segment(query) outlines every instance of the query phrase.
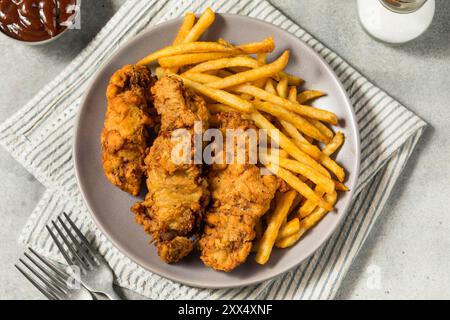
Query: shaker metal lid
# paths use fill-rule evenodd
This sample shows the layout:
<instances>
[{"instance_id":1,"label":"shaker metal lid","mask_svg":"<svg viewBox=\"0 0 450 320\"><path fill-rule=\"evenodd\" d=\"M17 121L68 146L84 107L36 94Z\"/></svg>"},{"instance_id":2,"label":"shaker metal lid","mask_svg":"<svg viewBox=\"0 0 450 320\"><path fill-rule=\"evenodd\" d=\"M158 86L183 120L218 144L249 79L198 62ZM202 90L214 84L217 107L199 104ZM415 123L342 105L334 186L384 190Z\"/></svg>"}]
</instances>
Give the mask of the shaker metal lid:
<instances>
[{"instance_id":1,"label":"shaker metal lid","mask_svg":"<svg viewBox=\"0 0 450 320\"><path fill-rule=\"evenodd\" d=\"M421 8L426 2L428 0L379 0L382 4L385 7L389 10L398 13L402 14L406 14L414 12Z\"/></svg>"}]
</instances>

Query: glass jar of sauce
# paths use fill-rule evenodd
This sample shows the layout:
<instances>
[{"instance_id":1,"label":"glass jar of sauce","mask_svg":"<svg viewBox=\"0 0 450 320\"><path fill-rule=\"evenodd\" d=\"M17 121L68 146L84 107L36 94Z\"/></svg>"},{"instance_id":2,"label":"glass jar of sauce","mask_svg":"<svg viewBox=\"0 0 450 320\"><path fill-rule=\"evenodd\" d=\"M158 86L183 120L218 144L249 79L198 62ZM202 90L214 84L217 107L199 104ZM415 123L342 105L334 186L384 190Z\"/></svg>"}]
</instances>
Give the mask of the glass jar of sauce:
<instances>
[{"instance_id":1,"label":"glass jar of sauce","mask_svg":"<svg viewBox=\"0 0 450 320\"><path fill-rule=\"evenodd\" d=\"M28 42L43 42L59 35L66 30L77 14L76 9L77 0L0 0L0 31L10 37L17 40Z\"/></svg>"}]
</instances>

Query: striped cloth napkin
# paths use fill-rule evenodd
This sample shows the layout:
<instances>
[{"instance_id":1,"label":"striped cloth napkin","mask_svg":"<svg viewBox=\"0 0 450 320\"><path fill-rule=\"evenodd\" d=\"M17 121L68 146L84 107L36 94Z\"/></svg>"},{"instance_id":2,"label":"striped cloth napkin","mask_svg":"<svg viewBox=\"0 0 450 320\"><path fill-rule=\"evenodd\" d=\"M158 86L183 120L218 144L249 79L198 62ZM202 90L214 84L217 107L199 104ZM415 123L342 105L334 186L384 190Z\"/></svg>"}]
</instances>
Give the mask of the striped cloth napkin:
<instances>
[{"instance_id":1,"label":"striped cloth napkin","mask_svg":"<svg viewBox=\"0 0 450 320\"><path fill-rule=\"evenodd\" d=\"M324 299L333 298L343 278L379 215L426 125L423 121L380 89L376 87L335 53L328 49L266 1L256 0L219 0L211 1L189 0L129 0L124 5L80 55L52 82L41 91L24 107L0 127L0 143L48 189L30 216L19 241L54 259L61 259L44 227L50 219L63 211L68 212L84 232L88 232L96 245L115 271L118 285L128 288L153 299ZM81 198L75 179L71 152L74 120L81 98L91 77L121 44L143 30L160 22L181 16L187 11L201 12L209 5L216 11L246 15L264 20L287 30L309 45L330 64L344 85L355 109L361 134L362 160L360 181L350 210L342 223L331 238L312 256L296 268L274 279L254 286L224 290L208 290L188 287L168 280L151 273L134 263L117 250L94 225Z\"/></svg>"}]
</instances>

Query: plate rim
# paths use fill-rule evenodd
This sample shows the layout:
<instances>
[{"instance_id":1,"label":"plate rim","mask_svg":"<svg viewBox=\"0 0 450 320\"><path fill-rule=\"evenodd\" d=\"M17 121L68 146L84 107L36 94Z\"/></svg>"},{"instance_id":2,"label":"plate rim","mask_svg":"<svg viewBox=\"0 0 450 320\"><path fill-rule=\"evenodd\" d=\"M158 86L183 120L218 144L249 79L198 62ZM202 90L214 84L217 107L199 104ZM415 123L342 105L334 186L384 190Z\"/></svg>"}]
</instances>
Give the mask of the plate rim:
<instances>
[{"instance_id":1,"label":"plate rim","mask_svg":"<svg viewBox=\"0 0 450 320\"><path fill-rule=\"evenodd\" d=\"M78 140L79 132L81 125L81 115L92 87L111 60L117 56L131 43L145 37L148 33L152 33L173 23L182 21L183 17L168 20L148 28L124 42L109 58L105 60L89 81L80 103L75 119L73 131L72 146L72 155L76 181L83 201L93 221L101 232L115 248L138 265L148 271L169 280L189 286L204 289L222 289L244 287L258 284L272 279L290 271L306 260L319 250L330 238L342 223L347 215L354 196L355 189L358 185L360 176L361 157L360 134L359 128L357 124L356 114L348 95L342 83L334 71L325 59L321 56L305 42L291 33L274 24L268 22L254 17L245 16L237 14L221 13L215 13L225 19L229 17L245 20L249 20L255 23L262 24L269 28L274 28L284 34L295 42L299 42L303 45L305 49L318 58L323 67L332 75L333 80L343 95L345 102L345 107L349 112L352 124L350 130L354 136L355 144L355 153L356 163L354 175L354 187L348 192L349 200L344 206L334 227L323 234L322 241L312 248L309 254L302 259L283 268L278 267L272 276L264 276L257 280L251 280L247 281L243 279L241 284L224 285L215 285L204 284L200 285L196 282L192 282L188 279L183 279L156 271L138 257L130 253L107 232L100 221L97 218L95 213L86 197L79 173L79 164L76 151L79 146Z\"/></svg>"}]
</instances>

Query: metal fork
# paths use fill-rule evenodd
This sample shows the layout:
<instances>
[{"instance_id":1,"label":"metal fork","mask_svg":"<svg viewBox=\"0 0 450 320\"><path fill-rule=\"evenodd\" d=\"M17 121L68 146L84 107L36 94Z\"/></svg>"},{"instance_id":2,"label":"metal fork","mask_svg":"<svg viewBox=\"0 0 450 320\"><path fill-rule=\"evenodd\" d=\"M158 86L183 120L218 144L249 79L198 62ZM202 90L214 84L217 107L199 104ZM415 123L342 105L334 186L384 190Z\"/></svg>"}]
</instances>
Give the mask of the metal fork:
<instances>
[{"instance_id":1,"label":"metal fork","mask_svg":"<svg viewBox=\"0 0 450 320\"><path fill-rule=\"evenodd\" d=\"M14 266L46 297L51 300L93 300L93 297L90 292L83 287L76 288L69 285L70 275L65 272L63 267L46 259L38 254L33 249L29 248L30 254L26 252L24 254L27 260L20 258L19 261L21 263ZM22 264L26 269L21 266Z\"/></svg>"},{"instance_id":2,"label":"metal fork","mask_svg":"<svg viewBox=\"0 0 450 320\"><path fill-rule=\"evenodd\" d=\"M51 221L53 226L62 240L62 243L48 225L47 229L65 259L69 265L76 265L80 267L81 271L80 279L83 286L91 292L102 293L112 300L119 300L123 299L115 292L113 285L114 276L112 271L105 260L88 241L75 224L65 212L63 214L67 222L65 222L59 216L57 220L62 227L62 230L55 221ZM64 247L63 242L67 248Z\"/></svg>"}]
</instances>

